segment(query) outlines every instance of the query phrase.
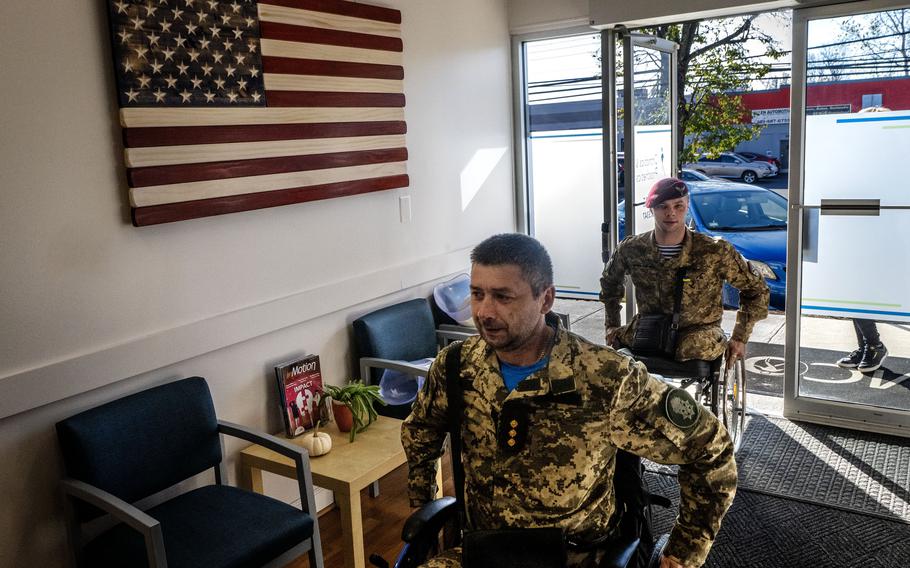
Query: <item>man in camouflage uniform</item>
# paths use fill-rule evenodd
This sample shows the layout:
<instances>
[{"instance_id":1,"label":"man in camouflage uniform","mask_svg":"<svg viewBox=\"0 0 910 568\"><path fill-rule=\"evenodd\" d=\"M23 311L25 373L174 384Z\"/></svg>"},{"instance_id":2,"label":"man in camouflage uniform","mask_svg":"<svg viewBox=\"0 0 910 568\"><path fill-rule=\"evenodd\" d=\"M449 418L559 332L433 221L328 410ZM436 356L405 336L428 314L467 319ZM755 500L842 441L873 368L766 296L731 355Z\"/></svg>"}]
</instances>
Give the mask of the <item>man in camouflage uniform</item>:
<instances>
[{"instance_id":1,"label":"man in camouflage uniform","mask_svg":"<svg viewBox=\"0 0 910 568\"><path fill-rule=\"evenodd\" d=\"M602 272L600 298L606 308L606 344L618 347L632 347L638 314L626 326L620 327L620 303L625 294L624 281L628 274L635 287L635 299L639 314L673 314L677 269L686 267L680 313L680 326L676 349L676 359L682 361L694 359L713 360L726 352L728 363L745 356L745 345L755 323L767 316L770 294L764 278L752 270L740 253L727 241L695 232L687 228L685 222L689 204L688 188L684 182L675 178L667 178L654 183L645 204L654 214L655 230L623 239ZM740 307L729 343L721 327L723 311L722 288L725 280L740 291Z\"/></svg>"},{"instance_id":2,"label":"man in camouflage uniform","mask_svg":"<svg viewBox=\"0 0 910 568\"><path fill-rule=\"evenodd\" d=\"M737 474L730 437L720 422L685 393L651 377L643 365L607 347L596 345L558 326L558 319L549 314L555 296L550 258L538 241L520 234L494 235L473 250L471 282L473 317L480 334L463 342L460 373L465 411L461 420L467 529L561 527L573 540L586 542L617 533L618 517L613 481L617 450L621 449L663 464L679 464L680 512L662 559L662 568L694 568L703 564L735 492ZM439 354L401 432L409 466L409 498L414 507L431 500L436 493L435 468L448 430L445 361L448 347ZM451 549L425 565L434 568L460 566L460 549ZM570 567L596 567L597 553L570 553Z\"/></svg>"}]
</instances>

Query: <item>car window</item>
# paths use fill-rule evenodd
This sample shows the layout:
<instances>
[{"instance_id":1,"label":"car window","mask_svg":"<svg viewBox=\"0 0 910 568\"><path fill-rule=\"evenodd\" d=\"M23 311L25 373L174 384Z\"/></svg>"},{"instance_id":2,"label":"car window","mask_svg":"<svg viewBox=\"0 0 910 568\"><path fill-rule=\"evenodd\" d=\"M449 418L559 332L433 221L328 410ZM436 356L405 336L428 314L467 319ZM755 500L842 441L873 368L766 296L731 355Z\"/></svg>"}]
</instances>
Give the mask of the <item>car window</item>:
<instances>
[{"instance_id":1,"label":"car window","mask_svg":"<svg viewBox=\"0 0 910 568\"><path fill-rule=\"evenodd\" d=\"M694 197L692 204L704 224L709 230L722 231L777 230L786 228L787 201L773 191L747 191L725 190L726 191L701 194Z\"/></svg>"},{"instance_id":2,"label":"car window","mask_svg":"<svg viewBox=\"0 0 910 568\"><path fill-rule=\"evenodd\" d=\"M710 162L711 160L706 156L701 156L698 161L701 162Z\"/></svg>"},{"instance_id":3,"label":"car window","mask_svg":"<svg viewBox=\"0 0 910 568\"><path fill-rule=\"evenodd\" d=\"M727 155L724 155L720 156L720 161L724 163L733 163L737 160L732 156Z\"/></svg>"}]
</instances>

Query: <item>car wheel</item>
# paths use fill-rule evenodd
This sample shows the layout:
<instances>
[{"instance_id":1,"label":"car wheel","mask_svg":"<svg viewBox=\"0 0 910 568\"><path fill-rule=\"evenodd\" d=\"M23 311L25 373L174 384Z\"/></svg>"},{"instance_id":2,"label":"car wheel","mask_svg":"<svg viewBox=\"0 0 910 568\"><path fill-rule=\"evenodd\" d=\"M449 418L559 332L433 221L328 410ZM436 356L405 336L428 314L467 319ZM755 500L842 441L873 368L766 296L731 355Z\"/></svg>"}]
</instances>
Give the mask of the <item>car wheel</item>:
<instances>
[{"instance_id":1,"label":"car wheel","mask_svg":"<svg viewBox=\"0 0 910 568\"><path fill-rule=\"evenodd\" d=\"M758 178L755 172L747 170L742 174L741 178L743 182L752 184Z\"/></svg>"}]
</instances>

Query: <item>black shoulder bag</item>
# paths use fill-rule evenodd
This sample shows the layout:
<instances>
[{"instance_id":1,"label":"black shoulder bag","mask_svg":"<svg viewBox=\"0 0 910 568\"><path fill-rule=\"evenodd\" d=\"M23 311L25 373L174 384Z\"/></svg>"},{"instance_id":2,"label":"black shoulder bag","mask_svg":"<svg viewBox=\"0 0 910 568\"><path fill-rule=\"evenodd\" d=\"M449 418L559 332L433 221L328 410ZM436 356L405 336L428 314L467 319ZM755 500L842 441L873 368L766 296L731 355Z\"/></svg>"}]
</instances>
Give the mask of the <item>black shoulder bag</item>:
<instances>
[{"instance_id":1,"label":"black shoulder bag","mask_svg":"<svg viewBox=\"0 0 910 568\"><path fill-rule=\"evenodd\" d=\"M674 294L674 307L672 315L662 314L641 314L638 318L631 347L633 352L640 355L665 357L671 359L675 358L684 281L687 268L682 267L677 270Z\"/></svg>"},{"instance_id":2,"label":"black shoulder bag","mask_svg":"<svg viewBox=\"0 0 910 568\"><path fill-rule=\"evenodd\" d=\"M445 363L450 442L454 484L460 525L464 532L462 568L564 568L566 564L566 548L563 530L555 527L526 529L517 528L465 531L464 471L461 456L461 426L464 409L464 401L460 375L462 342L452 343L447 353Z\"/></svg>"}]
</instances>

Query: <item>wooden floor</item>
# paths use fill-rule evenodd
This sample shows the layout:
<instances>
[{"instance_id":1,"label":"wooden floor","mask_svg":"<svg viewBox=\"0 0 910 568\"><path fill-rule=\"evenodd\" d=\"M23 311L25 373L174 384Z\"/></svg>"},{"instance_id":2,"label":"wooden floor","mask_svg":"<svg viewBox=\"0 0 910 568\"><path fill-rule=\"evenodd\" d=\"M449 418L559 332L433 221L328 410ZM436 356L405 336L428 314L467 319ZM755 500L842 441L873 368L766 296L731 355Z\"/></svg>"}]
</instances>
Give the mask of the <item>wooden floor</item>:
<instances>
[{"instance_id":1,"label":"wooden floor","mask_svg":"<svg viewBox=\"0 0 910 568\"><path fill-rule=\"evenodd\" d=\"M401 532L404 521L411 512L407 497L406 483L407 475L407 465L400 467L382 479L380 483L380 495L375 498L369 496L366 489L361 494L364 533L365 555L369 567L369 555L376 553L385 558L391 564L397 555L401 546ZM335 506L319 516L319 521L325 568L343 567L343 556L340 548L341 534L340 512ZM447 496L454 494L449 461L443 458L444 492ZM287 568L309 568L308 559L304 556L288 565Z\"/></svg>"}]
</instances>

